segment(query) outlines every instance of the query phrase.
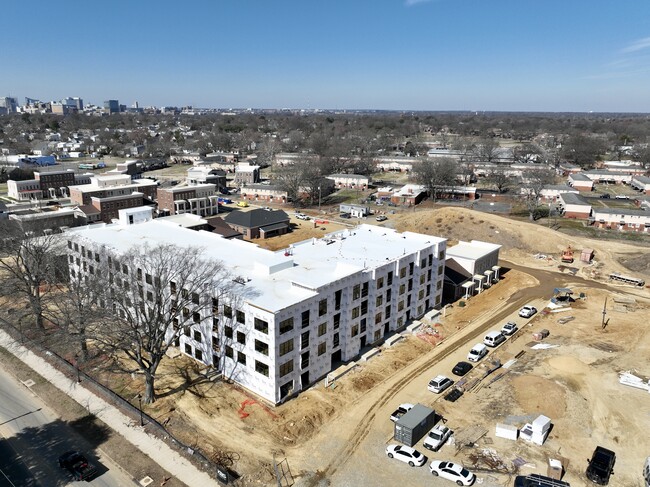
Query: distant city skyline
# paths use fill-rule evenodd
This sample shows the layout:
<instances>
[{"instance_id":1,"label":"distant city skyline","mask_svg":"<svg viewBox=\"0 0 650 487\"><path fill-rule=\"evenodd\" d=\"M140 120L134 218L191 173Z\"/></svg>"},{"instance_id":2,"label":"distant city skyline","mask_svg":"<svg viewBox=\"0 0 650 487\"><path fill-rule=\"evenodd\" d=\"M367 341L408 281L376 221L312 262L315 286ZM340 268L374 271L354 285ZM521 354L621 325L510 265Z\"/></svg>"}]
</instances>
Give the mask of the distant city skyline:
<instances>
[{"instance_id":1,"label":"distant city skyline","mask_svg":"<svg viewBox=\"0 0 650 487\"><path fill-rule=\"evenodd\" d=\"M0 58L0 96L15 96L22 105L26 96L52 102L75 96L98 106L110 98L128 106L191 106L205 108L316 109L454 111L650 112L650 2L636 0L621 6L607 0L526 2L511 0L472 2L460 0L373 0L313 2L286 0L281 2L200 0L189 3L120 0L79 4L61 23L61 6L55 2L35 0L4 5Z\"/></svg>"}]
</instances>

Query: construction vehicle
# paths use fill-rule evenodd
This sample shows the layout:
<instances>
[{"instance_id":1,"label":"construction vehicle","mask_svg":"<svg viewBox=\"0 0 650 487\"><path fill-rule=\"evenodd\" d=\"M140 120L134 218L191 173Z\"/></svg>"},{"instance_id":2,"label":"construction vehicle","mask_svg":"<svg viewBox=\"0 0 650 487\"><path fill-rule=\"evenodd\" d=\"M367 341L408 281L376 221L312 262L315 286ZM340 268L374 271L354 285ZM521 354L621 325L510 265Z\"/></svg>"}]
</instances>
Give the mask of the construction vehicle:
<instances>
[{"instance_id":1,"label":"construction vehicle","mask_svg":"<svg viewBox=\"0 0 650 487\"><path fill-rule=\"evenodd\" d=\"M563 251L561 258L561 262L564 263L572 263L574 262L573 251L570 245Z\"/></svg>"}]
</instances>

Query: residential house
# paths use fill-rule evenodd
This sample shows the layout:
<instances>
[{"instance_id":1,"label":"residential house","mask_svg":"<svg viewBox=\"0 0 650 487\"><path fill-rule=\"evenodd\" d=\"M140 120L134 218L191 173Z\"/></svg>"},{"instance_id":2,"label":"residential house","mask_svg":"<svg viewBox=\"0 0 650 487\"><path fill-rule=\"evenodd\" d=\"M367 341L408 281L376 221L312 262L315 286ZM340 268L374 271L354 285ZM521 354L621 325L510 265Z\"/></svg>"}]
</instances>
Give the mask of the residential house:
<instances>
[{"instance_id":1,"label":"residential house","mask_svg":"<svg viewBox=\"0 0 650 487\"><path fill-rule=\"evenodd\" d=\"M650 177L642 175L637 175L632 178L630 184L633 189L637 190L646 195L650 195Z\"/></svg>"},{"instance_id":2,"label":"residential house","mask_svg":"<svg viewBox=\"0 0 650 487\"><path fill-rule=\"evenodd\" d=\"M567 218L580 219L587 219L591 216L592 206L589 202L579 195L574 193L563 193L558 196L557 202L559 203L563 216Z\"/></svg>"},{"instance_id":3,"label":"residential house","mask_svg":"<svg viewBox=\"0 0 650 487\"><path fill-rule=\"evenodd\" d=\"M640 209L599 208L593 208L592 217L590 221L592 225L598 228L625 231L643 232L646 233L650 231L650 212Z\"/></svg>"},{"instance_id":4,"label":"residential house","mask_svg":"<svg viewBox=\"0 0 650 487\"><path fill-rule=\"evenodd\" d=\"M543 188L540 193L541 200L547 202L557 202L560 195L566 193L570 193L579 194L578 190L567 185L550 185ZM522 188L522 193L524 193L528 190L526 188Z\"/></svg>"},{"instance_id":5,"label":"residential house","mask_svg":"<svg viewBox=\"0 0 650 487\"><path fill-rule=\"evenodd\" d=\"M593 191L594 187L594 181L590 177L580 172L569 174L568 180L568 185L580 191Z\"/></svg>"},{"instance_id":6,"label":"residential house","mask_svg":"<svg viewBox=\"0 0 650 487\"><path fill-rule=\"evenodd\" d=\"M260 181L260 166L247 163L241 163L236 166L235 171L235 176L233 182L234 185L238 186L242 186L257 183Z\"/></svg>"},{"instance_id":7,"label":"residential house","mask_svg":"<svg viewBox=\"0 0 650 487\"><path fill-rule=\"evenodd\" d=\"M630 174L612 171L604 169L595 169L586 171L582 173L594 181L594 183L609 184L629 184L633 176Z\"/></svg>"},{"instance_id":8,"label":"residential house","mask_svg":"<svg viewBox=\"0 0 650 487\"><path fill-rule=\"evenodd\" d=\"M398 189L393 192L390 197L390 201L396 205L413 206L421 202L428 195L425 186L413 184L408 184Z\"/></svg>"},{"instance_id":9,"label":"residential house","mask_svg":"<svg viewBox=\"0 0 650 487\"><path fill-rule=\"evenodd\" d=\"M364 191L367 189L371 181L370 177L368 176L352 174L332 174L326 178L334 181L335 189L340 189L344 188L353 189Z\"/></svg>"},{"instance_id":10,"label":"residential house","mask_svg":"<svg viewBox=\"0 0 650 487\"><path fill-rule=\"evenodd\" d=\"M260 238L264 239L270 237L287 233L290 229L290 218L284 211L280 210L251 209L253 210L245 210L233 211L224 217L224 221L232 228L238 232L242 233L245 238L252 239Z\"/></svg>"},{"instance_id":11,"label":"residential house","mask_svg":"<svg viewBox=\"0 0 650 487\"><path fill-rule=\"evenodd\" d=\"M240 194L242 198L251 201L271 202L275 203L284 204L288 202L288 192L276 185L268 184L246 184L241 187Z\"/></svg>"}]
</instances>

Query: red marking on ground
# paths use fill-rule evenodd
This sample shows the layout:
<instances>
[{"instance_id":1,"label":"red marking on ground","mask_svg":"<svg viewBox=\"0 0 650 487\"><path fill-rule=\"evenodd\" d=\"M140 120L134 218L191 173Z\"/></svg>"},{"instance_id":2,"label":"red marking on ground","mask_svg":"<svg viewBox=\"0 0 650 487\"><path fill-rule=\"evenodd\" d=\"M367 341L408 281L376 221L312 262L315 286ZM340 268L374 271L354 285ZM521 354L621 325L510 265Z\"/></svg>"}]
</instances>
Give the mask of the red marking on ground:
<instances>
[{"instance_id":1,"label":"red marking on ground","mask_svg":"<svg viewBox=\"0 0 650 487\"><path fill-rule=\"evenodd\" d=\"M273 418L277 418L277 415L270 410L269 408L253 399L245 399L241 404L238 412L240 419L244 419L251 414L244 410L249 406L256 405L260 406L263 410Z\"/></svg>"}]
</instances>

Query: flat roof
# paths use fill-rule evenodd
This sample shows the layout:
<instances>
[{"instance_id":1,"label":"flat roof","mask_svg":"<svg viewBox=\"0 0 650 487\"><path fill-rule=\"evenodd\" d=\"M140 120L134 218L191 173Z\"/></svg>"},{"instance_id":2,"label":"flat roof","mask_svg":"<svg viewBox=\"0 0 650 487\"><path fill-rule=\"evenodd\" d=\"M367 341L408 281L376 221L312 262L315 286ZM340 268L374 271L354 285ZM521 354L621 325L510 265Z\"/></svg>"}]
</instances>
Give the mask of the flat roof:
<instances>
[{"instance_id":1,"label":"flat roof","mask_svg":"<svg viewBox=\"0 0 650 487\"><path fill-rule=\"evenodd\" d=\"M457 245L448 247L446 252L447 258L456 257L475 260L500 249L502 245L495 244L474 240L470 242L460 241Z\"/></svg>"},{"instance_id":2,"label":"flat roof","mask_svg":"<svg viewBox=\"0 0 650 487\"><path fill-rule=\"evenodd\" d=\"M355 228L331 233L320 239L311 239L294 244L287 249L275 252L261 248L252 243L236 239L230 240L210 232L189 230L161 218L132 225L118 223L101 226L74 228L68 232L114 249L118 253L126 252L134 245L167 243L183 247L201 247L204 257L222 261L232 275L246 278L246 285L259 294L246 300L252 305L274 313L317 295L321 287L364 270L369 270L400 258L404 255L427 249L436 244L444 243L447 239L409 232L399 233L395 230L371 225L361 225Z\"/></svg>"},{"instance_id":3,"label":"flat roof","mask_svg":"<svg viewBox=\"0 0 650 487\"><path fill-rule=\"evenodd\" d=\"M135 179L130 184L118 185L102 186L98 186L91 184L71 185L67 188L77 190L83 193L90 193L94 192L110 190L115 189L128 189L130 188L136 190L137 188L149 186L157 186L157 182L147 179Z\"/></svg>"}]
</instances>

